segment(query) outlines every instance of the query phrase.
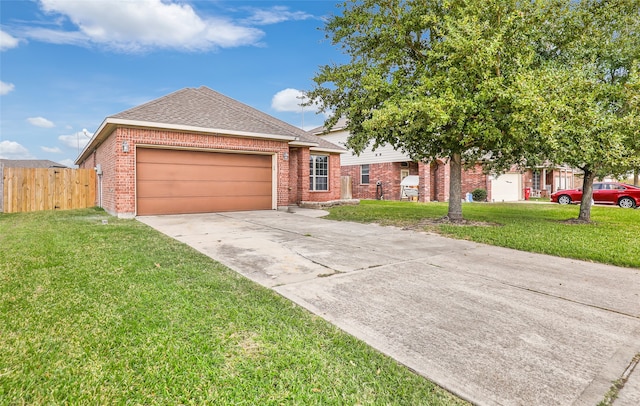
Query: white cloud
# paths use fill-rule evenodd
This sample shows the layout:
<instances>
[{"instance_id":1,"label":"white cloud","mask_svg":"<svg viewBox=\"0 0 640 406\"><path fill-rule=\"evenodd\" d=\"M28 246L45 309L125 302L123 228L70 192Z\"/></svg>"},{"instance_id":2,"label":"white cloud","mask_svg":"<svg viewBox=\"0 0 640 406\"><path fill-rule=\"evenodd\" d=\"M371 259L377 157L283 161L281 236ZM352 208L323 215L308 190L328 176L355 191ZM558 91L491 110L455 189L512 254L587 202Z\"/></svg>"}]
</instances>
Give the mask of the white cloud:
<instances>
[{"instance_id":1,"label":"white cloud","mask_svg":"<svg viewBox=\"0 0 640 406\"><path fill-rule=\"evenodd\" d=\"M4 51L18 46L19 42L19 40L4 31L0 30L0 51Z\"/></svg>"},{"instance_id":2,"label":"white cloud","mask_svg":"<svg viewBox=\"0 0 640 406\"><path fill-rule=\"evenodd\" d=\"M296 89L288 88L283 90L282 90L275 94L272 99L271 106L274 110L281 112L301 112L302 110L301 103L307 100L303 92Z\"/></svg>"},{"instance_id":3,"label":"white cloud","mask_svg":"<svg viewBox=\"0 0 640 406\"><path fill-rule=\"evenodd\" d=\"M76 166L74 162L74 160L70 159L62 159L64 160L56 161L57 162L70 168L75 168Z\"/></svg>"},{"instance_id":4,"label":"white cloud","mask_svg":"<svg viewBox=\"0 0 640 406\"><path fill-rule=\"evenodd\" d=\"M275 110L281 112L293 112L302 113L303 111L301 104L304 102L308 102L308 98L305 96L304 92L296 89L288 88L275 94L272 99L271 107ZM317 105L313 104L309 106L304 106L304 112L316 112L319 110Z\"/></svg>"},{"instance_id":5,"label":"white cloud","mask_svg":"<svg viewBox=\"0 0 640 406\"><path fill-rule=\"evenodd\" d=\"M89 38L81 32L66 32L53 29L37 27L33 27L24 31L24 35L34 40L55 44L64 44L86 46L90 44Z\"/></svg>"},{"instance_id":6,"label":"white cloud","mask_svg":"<svg viewBox=\"0 0 640 406\"><path fill-rule=\"evenodd\" d=\"M17 142L5 140L0 142L0 158L5 159L32 159L33 157L26 148Z\"/></svg>"},{"instance_id":7,"label":"white cloud","mask_svg":"<svg viewBox=\"0 0 640 406\"><path fill-rule=\"evenodd\" d=\"M40 0L42 10L50 14L65 17L77 27L77 31L32 28L24 31L24 36L47 42L81 45L98 44L117 50L127 52L145 51L156 48L165 48L190 51L258 44L265 33L258 29L235 23L227 19L216 17L200 16L189 4L158 0L119 1L115 7L112 0L73 1L63 0Z\"/></svg>"},{"instance_id":8,"label":"white cloud","mask_svg":"<svg viewBox=\"0 0 640 406\"><path fill-rule=\"evenodd\" d=\"M49 147L41 146L41 148L44 152L51 153L62 153L62 151L60 148L56 147Z\"/></svg>"},{"instance_id":9,"label":"white cloud","mask_svg":"<svg viewBox=\"0 0 640 406\"><path fill-rule=\"evenodd\" d=\"M55 127L55 124L51 121L43 117L32 117L27 119L28 122L33 125L38 127L45 128L51 128Z\"/></svg>"},{"instance_id":10,"label":"white cloud","mask_svg":"<svg viewBox=\"0 0 640 406\"><path fill-rule=\"evenodd\" d=\"M268 25L293 20L306 20L314 17L312 15L299 11L297 12L291 11L286 7L280 6L276 6L269 9L251 9L252 15L244 21L257 25Z\"/></svg>"},{"instance_id":11,"label":"white cloud","mask_svg":"<svg viewBox=\"0 0 640 406\"><path fill-rule=\"evenodd\" d=\"M10 83L5 83L7 82L0 81L0 95L5 95L9 93L14 90L15 87L14 84Z\"/></svg>"},{"instance_id":12,"label":"white cloud","mask_svg":"<svg viewBox=\"0 0 640 406\"><path fill-rule=\"evenodd\" d=\"M88 143L93 135L94 134L89 132L85 129L82 130L70 135L62 135L58 137L58 140L62 142L63 145L70 148L78 149L82 150Z\"/></svg>"}]
</instances>

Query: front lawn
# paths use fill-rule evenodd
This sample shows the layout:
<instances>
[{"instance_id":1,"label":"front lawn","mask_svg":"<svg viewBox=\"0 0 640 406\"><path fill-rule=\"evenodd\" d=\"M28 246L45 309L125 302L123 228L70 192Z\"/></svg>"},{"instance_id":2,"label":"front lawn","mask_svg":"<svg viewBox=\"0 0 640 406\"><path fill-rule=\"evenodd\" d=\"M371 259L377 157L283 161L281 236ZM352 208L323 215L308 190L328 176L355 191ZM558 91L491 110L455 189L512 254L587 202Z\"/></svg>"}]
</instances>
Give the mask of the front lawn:
<instances>
[{"instance_id":1,"label":"front lawn","mask_svg":"<svg viewBox=\"0 0 640 406\"><path fill-rule=\"evenodd\" d=\"M344 206L331 209L328 218L337 220L378 223L386 225L424 229L451 237L521 250L628 267L640 268L640 209L634 210L600 206L592 207L592 224L573 224L564 220L578 218L579 206L562 206L555 204L525 203L463 203L464 218L471 221L471 225L455 225L436 221L447 214L448 203L418 203L369 200L361 202L359 206Z\"/></svg>"},{"instance_id":2,"label":"front lawn","mask_svg":"<svg viewBox=\"0 0 640 406\"><path fill-rule=\"evenodd\" d=\"M0 215L0 404L136 404L297 405L360 404L448 405L465 403L277 294L255 284L183 244L162 235L135 220L118 220L96 209Z\"/></svg>"}]
</instances>

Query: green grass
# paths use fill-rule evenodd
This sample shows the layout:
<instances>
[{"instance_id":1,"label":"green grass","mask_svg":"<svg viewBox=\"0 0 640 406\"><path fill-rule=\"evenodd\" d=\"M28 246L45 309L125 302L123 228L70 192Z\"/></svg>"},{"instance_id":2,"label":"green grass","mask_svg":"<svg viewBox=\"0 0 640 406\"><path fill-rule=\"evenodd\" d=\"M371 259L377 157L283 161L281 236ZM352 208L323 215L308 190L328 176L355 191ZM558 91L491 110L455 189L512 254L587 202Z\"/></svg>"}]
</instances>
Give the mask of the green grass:
<instances>
[{"instance_id":1,"label":"green grass","mask_svg":"<svg viewBox=\"0 0 640 406\"><path fill-rule=\"evenodd\" d=\"M0 215L0 405L45 404L140 404L298 405L359 404L451 405L464 402L271 291L253 283L181 243L164 236L137 221L115 219L96 209Z\"/></svg>"},{"instance_id":2,"label":"green grass","mask_svg":"<svg viewBox=\"0 0 640 406\"><path fill-rule=\"evenodd\" d=\"M447 203L419 203L380 201L361 201L360 206L343 206L330 209L329 218L337 220L377 223L405 227L419 227L451 237L522 250L640 269L640 209L633 210L599 206L592 208L592 224L572 224L564 221L578 218L579 206L566 206L531 203L463 203L463 214L466 220L488 223L493 225L467 225L437 224L423 225L425 219L437 219L447 215Z\"/></svg>"}]
</instances>

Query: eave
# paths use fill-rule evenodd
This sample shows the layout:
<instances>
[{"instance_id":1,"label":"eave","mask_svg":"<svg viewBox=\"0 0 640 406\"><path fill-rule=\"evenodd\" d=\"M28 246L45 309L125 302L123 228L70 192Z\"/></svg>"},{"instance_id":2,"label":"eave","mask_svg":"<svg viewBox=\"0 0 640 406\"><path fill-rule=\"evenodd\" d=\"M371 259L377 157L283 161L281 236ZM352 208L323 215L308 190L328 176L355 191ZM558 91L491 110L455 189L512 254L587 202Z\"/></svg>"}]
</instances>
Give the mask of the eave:
<instances>
[{"instance_id":1,"label":"eave","mask_svg":"<svg viewBox=\"0 0 640 406\"><path fill-rule=\"evenodd\" d=\"M109 137L116 128L121 127L129 127L166 130L196 133L212 134L235 137L262 139L284 141L295 141L298 137L275 134L269 134L213 128L207 128L185 125L160 123L143 121L120 119L108 117L102 123L92 138L77 158L75 164L77 165L87 159L90 153Z\"/></svg>"}]
</instances>

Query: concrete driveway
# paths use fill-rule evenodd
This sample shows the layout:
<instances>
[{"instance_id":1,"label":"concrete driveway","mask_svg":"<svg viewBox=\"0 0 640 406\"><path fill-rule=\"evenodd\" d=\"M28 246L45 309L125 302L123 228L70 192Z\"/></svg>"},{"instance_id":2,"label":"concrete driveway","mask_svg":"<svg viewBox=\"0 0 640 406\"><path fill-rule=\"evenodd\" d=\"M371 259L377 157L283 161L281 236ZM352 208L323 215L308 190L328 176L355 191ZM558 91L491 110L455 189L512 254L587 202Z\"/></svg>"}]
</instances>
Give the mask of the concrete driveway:
<instances>
[{"instance_id":1,"label":"concrete driveway","mask_svg":"<svg viewBox=\"0 0 640 406\"><path fill-rule=\"evenodd\" d=\"M640 350L640 271L522 252L390 227L331 221L313 217L322 212L296 209L296 213L271 211L140 217L140 221L198 250L297 303L461 397L480 405L594 405L603 400L615 380L628 380L614 406L640 405L640 367L634 369Z\"/></svg>"}]
</instances>

